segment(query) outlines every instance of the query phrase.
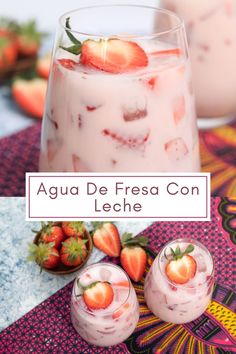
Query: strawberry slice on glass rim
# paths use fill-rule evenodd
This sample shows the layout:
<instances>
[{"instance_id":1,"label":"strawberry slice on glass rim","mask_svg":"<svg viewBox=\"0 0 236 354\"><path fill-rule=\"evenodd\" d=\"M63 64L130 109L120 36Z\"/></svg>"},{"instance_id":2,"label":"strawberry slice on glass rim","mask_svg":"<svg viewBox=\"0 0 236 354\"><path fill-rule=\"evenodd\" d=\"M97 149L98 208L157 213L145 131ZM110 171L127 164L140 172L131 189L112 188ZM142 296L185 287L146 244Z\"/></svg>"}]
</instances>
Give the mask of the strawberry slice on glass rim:
<instances>
[{"instance_id":1,"label":"strawberry slice on glass rim","mask_svg":"<svg viewBox=\"0 0 236 354\"><path fill-rule=\"evenodd\" d=\"M115 38L103 38L97 41L90 39L86 40L82 43L71 33L70 18L66 18L66 33L72 43L73 44L69 47L60 46L60 48L65 50L75 55L80 55L80 59L79 64L92 68L115 74L128 72L134 70L140 69L148 65L148 59L147 55L141 46L139 46L136 42Z\"/></svg>"},{"instance_id":2,"label":"strawberry slice on glass rim","mask_svg":"<svg viewBox=\"0 0 236 354\"><path fill-rule=\"evenodd\" d=\"M172 283L180 285L188 283L192 279L194 278L197 270L197 264L195 258L189 254L194 251L194 246L190 243L184 251L181 251L179 245L178 245L174 251L171 247L171 255L167 256L165 252L165 256L168 262L165 268L165 273L167 277Z\"/></svg>"}]
</instances>

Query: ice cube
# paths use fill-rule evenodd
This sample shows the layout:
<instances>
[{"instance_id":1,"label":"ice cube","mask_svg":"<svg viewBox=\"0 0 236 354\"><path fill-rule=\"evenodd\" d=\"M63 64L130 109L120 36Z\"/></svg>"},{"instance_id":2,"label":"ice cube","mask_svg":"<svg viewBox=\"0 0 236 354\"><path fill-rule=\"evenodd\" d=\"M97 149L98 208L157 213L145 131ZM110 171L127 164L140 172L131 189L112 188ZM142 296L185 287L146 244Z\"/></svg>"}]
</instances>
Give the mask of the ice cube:
<instances>
[{"instance_id":1,"label":"ice cube","mask_svg":"<svg viewBox=\"0 0 236 354\"><path fill-rule=\"evenodd\" d=\"M167 142L164 146L164 148L166 152L169 159L170 160L173 162L179 161L183 159L189 152L188 148L183 139L179 137L180 138L173 139Z\"/></svg>"},{"instance_id":2,"label":"ice cube","mask_svg":"<svg viewBox=\"0 0 236 354\"><path fill-rule=\"evenodd\" d=\"M197 254L195 255L194 256L195 260L197 263L197 271L200 272L206 272L207 268L205 259L203 255L201 254Z\"/></svg>"},{"instance_id":3,"label":"ice cube","mask_svg":"<svg viewBox=\"0 0 236 354\"><path fill-rule=\"evenodd\" d=\"M126 299L128 295L128 290L129 292L128 288L116 287L113 288L114 294L114 301L121 303L123 303Z\"/></svg>"},{"instance_id":4,"label":"ice cube","mask_svg":"<svg viewBox=\"0 0 236 354\"><path fill-rule=\"evenodd\" d=\"M99 272L100 280L103 281L109 281L111 277L112 273L110 270L103 267L101 267Z\"/></svg>"}]
</instances>

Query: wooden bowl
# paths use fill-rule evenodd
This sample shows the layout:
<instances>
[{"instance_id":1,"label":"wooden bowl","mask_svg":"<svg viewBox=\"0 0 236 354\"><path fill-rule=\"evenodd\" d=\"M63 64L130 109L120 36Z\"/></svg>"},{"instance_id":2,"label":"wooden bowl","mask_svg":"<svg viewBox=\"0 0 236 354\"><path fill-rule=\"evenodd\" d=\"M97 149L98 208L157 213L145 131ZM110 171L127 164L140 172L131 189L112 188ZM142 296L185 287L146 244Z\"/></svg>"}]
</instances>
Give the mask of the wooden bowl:
<instances>
[{"instance_id":1,"label":"wooden bowl","mask_svg":"<svg viewBox=\"0 0 236 354\"><path fill-rule=\"evenodd\" d=\"M88 239L88 242L86 243L87 251L88 251L86 257L80 265L71 267L67 266L60 262L57 267L53 269L49 269L42 267L46 272L57 275L63 275L72 273L77 271L82 267L85 265L91 254L93 247L93 243L92 238L89 232L85 229L84 236L83 234L83 239ZM41 234L41 232L38 232L35 237L33 243L37 245L38 245L40 240ZM52 225L61 226L62 222L56 222Z\"/></svg>"}]
</instances>

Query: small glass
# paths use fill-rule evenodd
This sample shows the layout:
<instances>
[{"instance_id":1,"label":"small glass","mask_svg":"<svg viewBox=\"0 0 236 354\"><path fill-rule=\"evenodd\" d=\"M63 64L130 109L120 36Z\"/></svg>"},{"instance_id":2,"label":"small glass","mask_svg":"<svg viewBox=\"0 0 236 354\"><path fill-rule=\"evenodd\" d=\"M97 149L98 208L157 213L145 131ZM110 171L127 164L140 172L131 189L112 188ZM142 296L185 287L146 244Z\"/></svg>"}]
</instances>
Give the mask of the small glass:
<instances>
[{"instance_id":1,"label":"small glass","mask_svg":"<svg viewBox=\"0 0 236 354\"><path fill-rule=\"evenodd\" d=\"M139 305L135 291L126 273L118 266L108 263L103 262L89 266L81 271L74 283L71 302L71 320L76 331L89 343L104 347L114 345L121 343L131 335L135 329L139 318ZM114 294L113 302L105 309L95 310L92 311L88 309L83 299L80 288L78 286L78 280L84 287L94 282L99 281L109 282L112 287Z\"/></svg>"},{"instance_id":2,"label":"small glass","mask_svg":"<svg viewBox=\"0 0 236 354\"><path fill-rule=\"evenodd\" d=\"M204 245L197 241L192 239L177 239L165 245L154 261L146 278L144 288L145 300L149 309L158 317L164 321L179 324L187 323L192 321L199 317L206 309L211 301L214 284L214 264L213 259L210 253ZM178 284L171 282L167 276L165 271L168 260L166 259L165 255L170 253L170 248L175 249L179 245L182 252L190 244L194 246L194 250L190 254L194 259L196 261L197 267L195 276L185 284Z\"/></svg>"},{"instance_id":3,"label":"small glass","mask_svg":"<svg viewBox=\"0 0 236 354\"><path fill-rule=\"evenodd\" d=\"M61 17L54 51L48 90L46 108L43 121L40 163L40 171L66 172L198 172L200 168L199 145L189 61L184 24L174 13L156 8L132 5L105 5L82 8L66 14ZM76 41L82 44L82 49L75 45ZM74 54L67 51L72 51L83 54Z\"/></svg>"},{"instance_id":4,"label":"small glass","mask_svg":"<svg viewBox=\"0 0 236 354\"><path fill-rule=\"evenodd\" d=\"M185 21L187 33L189 40L190 51L193 70L193 79L196 96L197 114L199 118L199 128L209 128L219 126L230 122L234 120L236 116L236 72L235 68L236 58L236 0L228 0L162 0L160 5L175 12Z\"/></svg>"}]
</instances>

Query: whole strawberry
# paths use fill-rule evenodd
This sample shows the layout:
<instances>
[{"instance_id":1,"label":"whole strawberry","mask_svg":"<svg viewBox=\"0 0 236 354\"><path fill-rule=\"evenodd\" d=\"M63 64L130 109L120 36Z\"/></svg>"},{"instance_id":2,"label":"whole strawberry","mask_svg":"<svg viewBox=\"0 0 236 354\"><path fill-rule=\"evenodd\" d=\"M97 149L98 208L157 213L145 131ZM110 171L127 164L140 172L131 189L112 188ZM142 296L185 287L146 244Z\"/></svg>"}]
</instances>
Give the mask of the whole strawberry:
<instances>
[{"instance_id":1,"label":"whole strawberry","mask_svg":"<svg viewBox=\"0 0 236 354\"><path fill-rule=\"evenodd\" d=\"M121 245L120 238L118 230L114 224L107 222L106 223L94 222L93 225L95 228L95 230L93 234L93 241L95 246L107 255L113 257L119 257L121 248Z\"/></svg>"},{"instance_id":2,"label":"whole strawberry","mask_svg":"<svg viewBox=\"0 0 236 354\"><path fill-rule=\"evenodd\" d=\"M26 259L29 261L34 261L42 268L52 269L55 268L58 264L60 259L58 250L54 247L54 242L53 242L45 244L41 243L38 245L34 244L30 244L28 248L29 254L28 258Z\"/></svg>"},{"instance_id":3,"label":"whole strawberry","mask_svg":"<svg viewBox=\"0 0 236 354\"><path fill-rule=\"evenodd\" d=\"M15 38L10 32L6 31L0 29L0 70L4 70L11 66L16 62L17 54L17 48Z\"/></svg>"},{"instance_id":4,"label":"whole strawberry","mask_svg":"<svg viewBox=\"0 0 236 354\"><path fill-rule=\"evenodd\" d=\"M147 256L146 251L142 248L147 246L148 240L144 236L140 236L135 238L132 237L133 234L125 233L122 238L122 244L123 248L121 252L120 258L121 264L123 268L132 280L136 282L140 281L144 273L147 260Z\"/></svg>"},{"instance_id":5,"label":"whole strawberry","mask_svg":"<svg viewBox=\"0 0 236 354\"><path fill-rule=\"evenodd\" d=\"M84 260L87 254L87 250L86 246L87 240L82 240L81 238L77 237L71 237L62 242L62 247L60 253L61 261L64 265L69 266L77 266L81 264Z\"/></svg>"},{"instance_id":6,"label":"whole strawberry","mask_svg":"<svg viewBox=\"0 0 236 354\"><path fill-rule=\"evenodd\" d=\"M71 221L67 222L63 222L62 224L62 228L64 232L67 237L81 237L81 239L84 235L85 229L84 222L79 222L81 221L76 222Z\"/></svg>"},{"instance_id":7,"label":"whole strawberry","mask_svg":"<svg viewBox=\"0 0 236 354\"><path fill-rule=\"evenodd\" d=\"M38 52L41 44L42 39L45 35L39 32L37 29L35 21L30 21L22 25L18 25L17 34L17 38L18 50L20 54L27 57L31 57L37 55Z\"/></svg>"},{"instance_id":8,"label":"whole strawberry","mask_svg":"<svg viewBox=\"0 0 236 354\"><path fill-rule=\"evenodd\" d=\"M63 231L61 227L56 225L51 222L47 223L49 224L42 223L42 227L41 232L40 241L44 243L49 243L54 242L54 246L56 249L60 248L61 244L64 239L64 235Z\"/></svg>"}]
</instances>

